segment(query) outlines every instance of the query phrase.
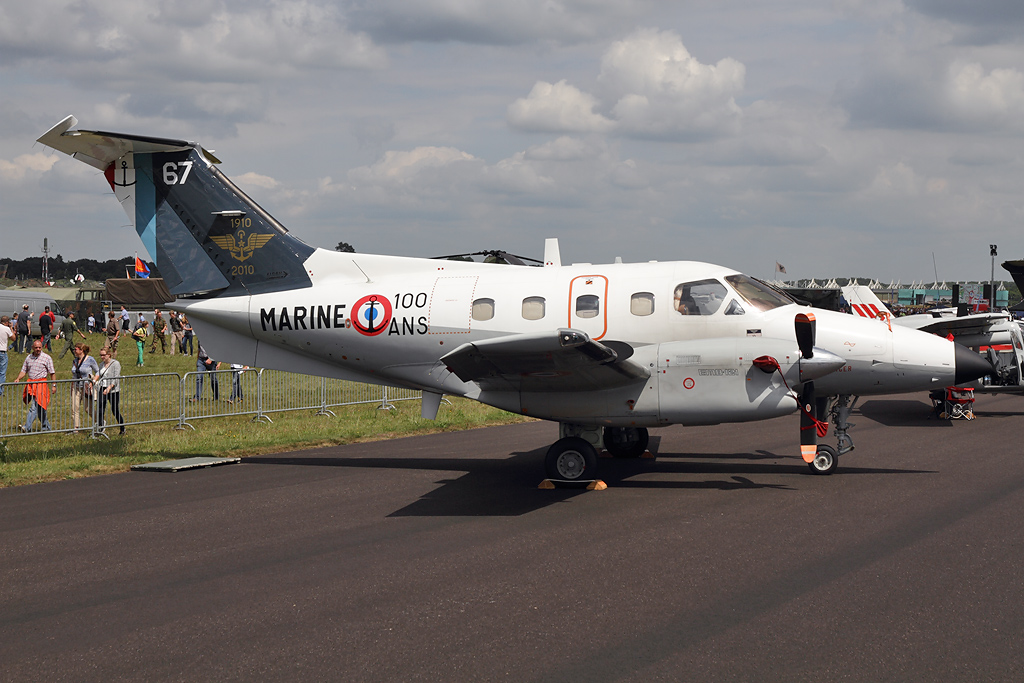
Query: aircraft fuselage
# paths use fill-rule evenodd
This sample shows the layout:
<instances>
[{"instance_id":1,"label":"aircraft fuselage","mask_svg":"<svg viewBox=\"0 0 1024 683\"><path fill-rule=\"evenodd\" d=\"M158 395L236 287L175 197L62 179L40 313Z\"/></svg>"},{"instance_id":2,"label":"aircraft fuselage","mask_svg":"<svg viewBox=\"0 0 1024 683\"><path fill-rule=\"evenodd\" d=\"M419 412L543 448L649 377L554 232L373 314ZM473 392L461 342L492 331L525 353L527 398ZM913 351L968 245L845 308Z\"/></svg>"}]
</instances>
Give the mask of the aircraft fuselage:
<instances>
[{"instance_id":1,"label":"aircraft fuselage","mask_svg":"<svg viewBox=\"0 0 1024 683\"><path fill-rule=\"evenodd\" d=\"M289 291L179 303L214 357L255 366L466 396L513 411L548 419L606 425L642 426L715 423L773 417L793 412L798 405L791 389L800 383L793 319L799 311L812 311L817 320L817 345L847 361L838 370L816 380L819 390L831 394L884 394L952 384L955 371L953 344L934 336L842 314L789 304L764 306L740 293L728 279L743 276L734 270L700 262L582 265L538 268L315 251L305 264L313 286ZM581 331L597 342L624 342L634 349L630 360L647 369L649 376L613 389L560 391L556 378L524 376L516 387L484 388L456 377L439 359L465 344L512 335L539 334L565 328ZM679 294L687 283L700 283L699 313L680 314ZM777 359L786 377L765 374L751 363L765 354Z\"/></svg>"}]
</instances>

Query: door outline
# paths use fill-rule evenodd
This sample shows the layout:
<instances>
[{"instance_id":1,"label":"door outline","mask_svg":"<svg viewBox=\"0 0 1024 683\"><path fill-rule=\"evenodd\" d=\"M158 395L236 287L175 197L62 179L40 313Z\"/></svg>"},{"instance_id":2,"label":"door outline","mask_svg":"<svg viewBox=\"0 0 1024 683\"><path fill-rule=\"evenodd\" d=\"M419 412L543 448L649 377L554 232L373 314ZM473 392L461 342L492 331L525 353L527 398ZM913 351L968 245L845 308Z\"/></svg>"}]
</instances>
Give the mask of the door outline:
<instances>
[{"instance_id":1,"label":"door outline","mask_svg":"<svg viewBox=\"0 0 1024 683\"><path fill-rule=\"evenodd\" d=\"M581 275L570 280L568 307L568 324L570 328L583 330L595 341L602 339L607 332L607 311L608 277L601 275ZM599 299L600 313L595 319L585 318L578 318L575 313L575 301L577 297L585 294L597 295ZM599 319L601 324L600 334L592 334L588 327L593 326L593 321Z\"/></svg>"}]
</instances>

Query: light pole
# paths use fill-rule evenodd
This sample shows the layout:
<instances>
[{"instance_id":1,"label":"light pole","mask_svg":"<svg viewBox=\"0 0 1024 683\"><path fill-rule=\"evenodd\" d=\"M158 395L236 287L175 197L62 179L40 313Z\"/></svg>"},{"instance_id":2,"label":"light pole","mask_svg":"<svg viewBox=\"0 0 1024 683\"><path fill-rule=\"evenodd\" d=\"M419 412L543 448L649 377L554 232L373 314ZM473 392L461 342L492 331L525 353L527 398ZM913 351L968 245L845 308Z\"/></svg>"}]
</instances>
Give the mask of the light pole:
<instances>
[{"instance_id":1,"label":"light pole","mask_svg":"<svg viewBox=\"0 0 1024 683\"><path fill-rule=\"evenodd\" d=\"M991 298L989 304L989 311L993 313L996 309L995 307L996 299L996 292L994 284L994 262L997 255L997 245L993 244L990 244L991 267L990 284Z\"/></svg>"}]
</instances>

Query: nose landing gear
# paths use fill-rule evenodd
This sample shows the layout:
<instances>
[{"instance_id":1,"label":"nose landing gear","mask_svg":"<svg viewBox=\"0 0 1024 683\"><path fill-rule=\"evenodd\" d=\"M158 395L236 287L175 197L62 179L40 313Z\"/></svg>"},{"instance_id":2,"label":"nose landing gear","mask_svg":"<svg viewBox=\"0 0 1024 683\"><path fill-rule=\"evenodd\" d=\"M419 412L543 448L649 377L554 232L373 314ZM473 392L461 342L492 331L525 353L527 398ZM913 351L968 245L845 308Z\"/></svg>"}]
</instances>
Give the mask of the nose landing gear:
<instances>
[{"instance_id":1,"label":"nose landing gear","mask_svg":"<svg viewBox=\"0 0 1024 683\"><path fill-rule=\"evenodd\" d=\"M837 438L837 448L825 445L818 445L814 458L808 464L810 471L815 474L828 475L833 473L837 468L839 456L855 449L852 437L847 433L854 425L847 420L859 397L851 397L851 395L839 395L832 399L828 413L834 427L834 434Z\"/></svg>"}]
</instances>

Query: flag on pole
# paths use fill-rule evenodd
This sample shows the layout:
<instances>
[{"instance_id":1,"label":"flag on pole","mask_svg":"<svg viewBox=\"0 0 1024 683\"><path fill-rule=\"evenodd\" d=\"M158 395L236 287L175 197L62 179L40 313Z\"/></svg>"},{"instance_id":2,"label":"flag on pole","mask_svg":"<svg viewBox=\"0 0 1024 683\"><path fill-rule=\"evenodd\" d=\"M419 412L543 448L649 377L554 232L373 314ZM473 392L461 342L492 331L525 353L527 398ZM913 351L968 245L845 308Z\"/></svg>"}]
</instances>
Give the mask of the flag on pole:
<instances>
[{"instance_id":1,"label":"flag on pole","mask_svg":"<svg viewBox=\"0 0 1024 683\"><path fill-rule=\"evenodd\" d=\"M786 274L786 269L783 265L778 262L776 262L776 271L781 273Z\"/></svg>"},{"instance_id":2,"label":"flag on pole","mask_svg":"<svg viewBox=\"0 0 1024 683\"><path fill-rule=\"evenodd\" d=\"M136 255L135 260L135 272L137 278L148 278L150 274L150 271L147 265Z\"/></svg>"}]
</instances>

